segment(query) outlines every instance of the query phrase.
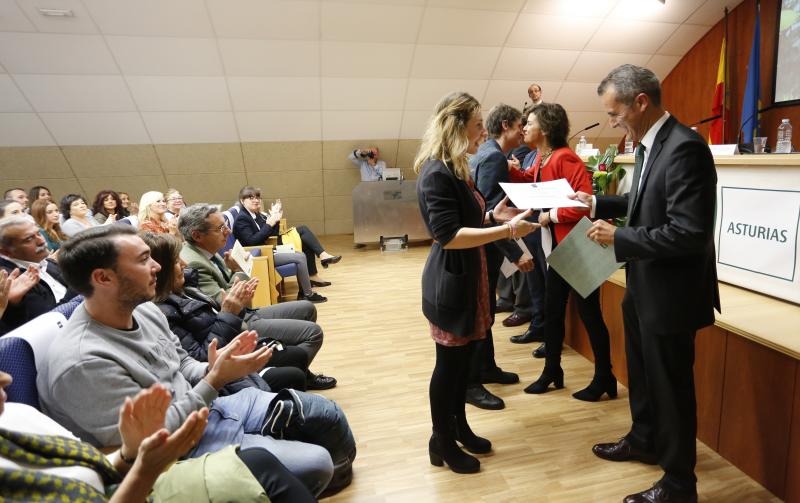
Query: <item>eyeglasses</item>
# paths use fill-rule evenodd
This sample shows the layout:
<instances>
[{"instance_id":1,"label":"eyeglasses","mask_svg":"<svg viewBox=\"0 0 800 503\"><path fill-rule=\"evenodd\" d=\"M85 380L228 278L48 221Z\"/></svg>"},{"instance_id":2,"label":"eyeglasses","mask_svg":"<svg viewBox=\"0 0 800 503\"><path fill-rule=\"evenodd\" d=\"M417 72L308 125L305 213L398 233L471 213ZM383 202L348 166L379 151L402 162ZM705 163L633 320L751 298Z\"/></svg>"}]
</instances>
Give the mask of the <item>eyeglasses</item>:
<instances>
[{"instance_id":1,"label":"eyeglasses","mask_svg":"<svg viewBox=\"0 0 800 503\"><path fill-rule=\"evenodd\" d=\"M175 197L171 197L167 200L170 201L182 201L183 199L182 197L176 196Z\"/></svg>"},{"instance_id":2,"label":"eyeglasses","mask_svg":"<svg viewBox=\"0 0 800 503\"><path fill-rule=\"evenodd\" d=\"M227 226L224 222L217 227L213 227L208 231L218 231L216 232L224 233L225 229L227 229Z\"/></svg>"},{"instance_id":3,"label":"eyeglasses","mask_svg":"<svg viewBox=\"0 0 800 503\"><path fill-rule=\"evenodd\" d=\"M255 195L250 195L246 197L246 199L253 200L261 200L261 195L257 195L253 194Z\"/></svg>"}]
</instances>

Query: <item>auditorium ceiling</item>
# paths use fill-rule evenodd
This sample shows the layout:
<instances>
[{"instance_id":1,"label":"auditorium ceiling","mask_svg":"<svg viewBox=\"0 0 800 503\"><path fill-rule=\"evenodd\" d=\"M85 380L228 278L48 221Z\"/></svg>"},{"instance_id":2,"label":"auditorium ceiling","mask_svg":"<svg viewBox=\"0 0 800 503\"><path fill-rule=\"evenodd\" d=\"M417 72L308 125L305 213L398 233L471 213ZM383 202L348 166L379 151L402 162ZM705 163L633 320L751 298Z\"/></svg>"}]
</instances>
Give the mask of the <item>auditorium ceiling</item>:
<instances>
[{"instance_id":1,"label":"auditorium ceiling","mask_svg":"<svg viewBox=\"0 0 800 503\"><path fill-rule=\"evenodd\" d=\"M738 0L633 0L50 0L0 0L0 146L141 144L335 140L374 138L418 139L435 100L451 90L465 90L478 97L486 110L501 101L522 108L530 82L541 84L545 100L560 102L568 111L575 130L596 121L603 123L603 114L595 94L596 85L609 69L623 62L649 66L663 79L684 55ZM593 136L614 136L604 125Z\"/></svg>"}]
</instances>

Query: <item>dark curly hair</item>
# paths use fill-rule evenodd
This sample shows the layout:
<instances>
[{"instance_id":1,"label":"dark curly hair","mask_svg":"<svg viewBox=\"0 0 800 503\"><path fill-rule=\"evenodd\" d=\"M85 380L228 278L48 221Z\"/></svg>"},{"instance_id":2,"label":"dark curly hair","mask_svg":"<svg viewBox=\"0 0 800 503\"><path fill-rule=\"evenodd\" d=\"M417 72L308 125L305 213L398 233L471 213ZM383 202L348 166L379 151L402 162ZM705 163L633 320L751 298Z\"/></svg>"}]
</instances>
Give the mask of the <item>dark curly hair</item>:
<instances>
[{"instance_id":1,"label":"dark curly hair","mask_svg":"<svg viewBox=\"0 0 800 503\"><path fill-rule=\"evenodd\" d=\"M126 215L122 214L124 209L122 206L122 202L118 193L112 190L101 190L97 195L92 206L92 211L94 215L102 214L108 217L109 215L104 206L104 201L107 196L111 195L116 202L115 214L120 218Z\"/></svg>"},{"instance_id":2,"label":"dark curly hair","mask_svg":"<svg viewBox=\"0 0 800 503\"><path fill-rule=\"evenodd\" d=\"M62 215L65 220L71 218L70 213L72 203L77 200L82 200L86 203L86 199L82 195L76 194L68 194L63 197L60 202L60 210Z\"/></svg>"},{"instance_id":3,"label":"dark curly hair","mask_svg":"<svg viewBox=\"0 0 800 503\"><path fill-rule=\"evenodd\" d=\"M568 146L567 137L570 129L569 120L566 111L560 104L554 103L543 103L534 107L532 111L537 119L540 128L547 138L549 145L553 150Z\"/></svg>"}]
</instances>

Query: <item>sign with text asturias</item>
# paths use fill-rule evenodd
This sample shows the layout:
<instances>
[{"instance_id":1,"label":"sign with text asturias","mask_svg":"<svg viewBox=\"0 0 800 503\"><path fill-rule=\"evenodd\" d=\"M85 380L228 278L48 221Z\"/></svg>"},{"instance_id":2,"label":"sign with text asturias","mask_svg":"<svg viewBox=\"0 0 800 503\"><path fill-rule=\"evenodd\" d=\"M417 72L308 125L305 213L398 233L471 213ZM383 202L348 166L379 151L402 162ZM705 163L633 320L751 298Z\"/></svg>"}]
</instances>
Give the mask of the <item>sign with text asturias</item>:
<instances>
[{"instance_id":1,"label":"sign with text asturias","mask_svg":"<svg viewBox=\"0 0 800 503\"><path fill-rule=\"evenodd\" d=\"M761 189L721 186L720 208L718 234L718 263L790 283L794 282L798 272L798 230L800 226L800 191Z\"/></svg>"}]
</instances>

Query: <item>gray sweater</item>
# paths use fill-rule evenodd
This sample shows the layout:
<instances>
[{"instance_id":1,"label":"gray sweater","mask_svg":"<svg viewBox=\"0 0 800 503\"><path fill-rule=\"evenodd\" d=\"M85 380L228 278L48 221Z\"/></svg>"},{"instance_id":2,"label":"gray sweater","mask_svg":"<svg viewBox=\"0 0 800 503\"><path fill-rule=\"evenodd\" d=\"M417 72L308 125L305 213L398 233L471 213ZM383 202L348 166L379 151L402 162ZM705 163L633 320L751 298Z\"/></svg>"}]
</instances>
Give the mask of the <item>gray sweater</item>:
<instances>
[{"instance_id":1,"label":"gray sweater","mask_svg":"<svg viewBox=\"0 0 800 503\"><path fill-rule=\"evenodd\" d=\"M203 379L208 364L196 361L183 350L177 337L170 331L167 320L157 306L149 302L137 307L133 313L136 327L129 331L119 330L100 324L92 319L82 304L77 308L61 333L53 341L49 348L47 362L38 372L37 383L43 412L84 440L100 447L119 445L121 441L117 426L119 410L126 396L132 396L155 383L161 383L172 392L173 400L167 412L165 427L170 431L177 429L191 412L208 405L217 397L217 392Z\"/></svg>"}]
</instances>

